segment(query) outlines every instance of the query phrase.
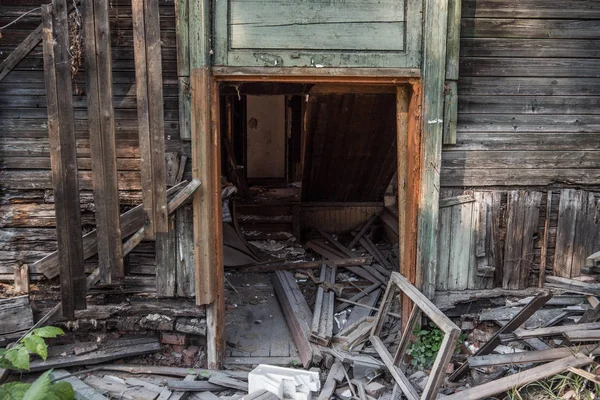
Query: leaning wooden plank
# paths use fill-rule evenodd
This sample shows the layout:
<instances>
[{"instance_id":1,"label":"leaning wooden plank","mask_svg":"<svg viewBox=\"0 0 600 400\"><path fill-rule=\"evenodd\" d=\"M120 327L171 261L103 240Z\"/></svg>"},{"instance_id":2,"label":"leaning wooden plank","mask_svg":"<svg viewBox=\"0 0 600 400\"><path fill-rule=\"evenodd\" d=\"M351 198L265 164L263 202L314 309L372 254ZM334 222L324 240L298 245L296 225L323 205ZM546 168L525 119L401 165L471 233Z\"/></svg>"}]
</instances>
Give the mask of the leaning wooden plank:
<instances>
[{"instance_id":1,"label":"leaning wooden plank","mask_svg":"<svg viewBox=\"0 0 600 400\"><path fill-rule=\"evenodd\" d=\"M364 223L359 231L354 237L347 247L350 249L352 249L364 235L366 232L375 221L378 217L378 215L374 215L371 217Z\"/></svg>"},{"instance_id":2,"label":"leaning wooden plank","mask_svg":"<svg viewBox=\"0 0 600 400\"><path fill-rule=\"evenodd\" d=\"M142 205L139 205L120 215L121 237L124 238L130 236L140 229L143 225L144 214ZM60 275L59 266L58 252L56 251L32 264L33 268L45 275L47 279L52 279ZM97 230L92 230L83 236L83 254L85 259L91 257L97 253ZM167 190L168 195L176 193L189 183L185 181Z\"/></svg>"},{"instance_id":3,"label":"leaning wooden plank","mask_svg":"<svg viewBox=\"0 0 600 400\"><path fill-rule=\"evenodd\" d=\"M95 210L94 214L98 239L98 263L100 271L100 282L107 284L124 277L124 266L119 221L119 197L113 100L112 85L112 66L108 2L101 0L90 0L83 3L86 83L86 93L92 169L92 179Z\"/></svg>"},{"instance_id":4,"label":"leaning wooden plank","mask_svg":"<svg viewBox=\"0 0 600 400\"><path fill-rule=\"evenodd\" d=\"M566 358L538 366L482 385L476 386L470 389L456 393L450 396L444 397L445 400L475 400L484 399L503 392L516 388L524 386L528 384L560 373L566 370L570 367L579 367L591 364L594 360L581 354L575 354Z\"/></svg>"},{"instance_id":5,"label":"leaning wooden plank","mask_svg":"<svg viewBox=\"0 0 600 400\"><path fill-rule=\"evenodd\" d=\"M30 364L30 371L32 372L50 369L51 368L63 368L84 365L97 364L112 360L152 353L160 351L161 347L159 342L156 339L155 341L132 346L133 345L104 349L94 352L78 356L76 355L69 355L53 358L49 358L45 361L35 361Z\"/></svg>"},{"instance_id":6,"label":"leaning wooden plank","mask_svg":"<svg viewBox=\"0 0 600 400\"><path fill-rule=\"evenodd\" d=\"M600 322L595 322L591 323L585 323L573 325L557 326L533 329L518 329L511 333L517 338L520 339L524 339L536 337L544 337L559 336L566 332L582 330L591 330L600 329Z\"/></svg>"},{"instance_id":7,"label":"leaning wooden plank","mask_svg":"<svg viewBox=\"0 0 600 400\"><path fill-rule=\"evenodd\" d=\"M552 292L548 292L539 294L513 318L497 331L495 335L478 350L474 355L479 356L490 354L501 342L500 336L507 333L511 333L525 322L553 296ZM451 382L459 379L466 374L469 368L468 363L465 362L448 378Z\"/></svg>"},{"instance_id":8,"label":"leaning wooden plank","mask_svg":"<svg viewBox=\"0 0 600 400\"><path fill-rule=\"evenodd\" d=\"M303 261L297 262L291 261L289 262L281 262L262 264L258 264L250 266L241 267L235 268L240 272L267 273L279 270L282 271L288 271L319 268L323 263L323 261ZM333 260L328 260L326 264L333 266L358 266L372 263L372 257L356 257L354 258L345 258ZM380 287L379 283L376 287Z\"/></svg>"},{"instance_id":9,"label":"leaning wooden plank","mask_svg":"<svg viewBox=\"0 0 600 400\"><path fill-rule=\"evenodd\" d=\"M587 346L568 347L554 348L537 351L530 351L506 354L493 354L481 356L473 356L468 358L468 363L471 368L509 365L547 362L562 359L570 356L574 354L579 353L590 355L600 354L600 350L594 345Z\"/></svg>"},{"instance_id":10,"label":"leaning wooden plank","mask_svg":"<svg viewBox=\"0 0 600 400\"><path fill-rule=\"evenodd\" d=\"M382 285L379 283L374 283L368 287L360 291L360 292L353 296L349 299L348 300L354 303L358 301L366 296L370 295L373 291L377 290ZM335 312L337 313L342 311L351 305L353 303L342 303L335 308Z\"/></svg>"},{"instance_id":11,"label":"leaning wooden plank","mask_svg":"<svg viewBox=\"0 0 600 400\"><path fill-rule=\"evenodd\" d=\"M67 382L71 385L75 393L75 400L107 400L108 398L94 390L94 389L81 380L74 376L68 376L71 374L64 370L54 370L53 373L54 378Z\"/></svg>"},{"instance_id":12,"label":"leaning wooden plank","mask_svg":"<svg viewBox=\"0 0 600 400\"><path fill-rule=\"evenodd\" d=\"M166 170L164 132L164 119L159 14L157 1L133 0L132 7L134 53L140 150L142 163L141 168L141 175L144 211L146 216L145 223L147 239L155 239L157 266L157 296L162 297L170 297L175 295L175 264L170 262L168 240L168 217L166 195Z\"/></svg>"},{"instance_id":13,"label":"leaning wooden plank","mask_svg":"<svg viewBox=\"0 0 600 400\"><path fill-rule=\"evenodd\" d=\"M317 290L317 299L315 303L315 311L313 315L310 340L323 346L328 346L332 337L334 313L334 292L330 290L325 291L323 284L327 283L330 288L335 284L336 266L331 267L324 265L322 268L320 279L322 283Z\"/></svg>"},{"instance_id":14,"label":"leaning wooden plank","mask_svg":"<svg viewBox=\"0 0 600 400\"><path fill-rule=\"evenodd\" d=\"M70 67L69 38L66 0L53 0L52 6L42 6L43 28L44 75L45 78L48 116L48 129L52 170L52 178L55 200L58 257L62 279L60 280L63 315L73 318L75 309L84 309L86 305L85 282L78 175L75 131L71 88L72 84Z\"/></svg>"},{"instance_id":15,"label":"leaning wooden plank","mask_svg":"<svg viewBox=\"0 0 600 400\"><path fill-rule=\"evenodd\" d=\"M574 367L570 367L569 366L568 371L578 375L588 380L589 380L597 385L600 385L600 377L597 375L593 373Z\"/></svg>"},{"instance_id":16,"label":"leaning wooden plank","mask_svg":"<svg viewBox=\"0 0 600 400\"><path fill-rule=\"evenodd\" d=\"M571 343L579 342L600 341L600 330L578 330L574 331L568 331L563 334Z\"/></svg>"},{"instance_id":17,"label":"leaning wooden plank","mask_svg":"<svg viewBox=\"0 0 600 400\"><path fill-rule=\"evenodd\" d=\"M304 367L308 368L312 361L313 349L309 339L310 337L312 314L298 286L290 283L295 281L292 274L286 271L276 271L273 277L274 288L292 336L296 345L300 359Z\"/></svg>"}]
</instances>

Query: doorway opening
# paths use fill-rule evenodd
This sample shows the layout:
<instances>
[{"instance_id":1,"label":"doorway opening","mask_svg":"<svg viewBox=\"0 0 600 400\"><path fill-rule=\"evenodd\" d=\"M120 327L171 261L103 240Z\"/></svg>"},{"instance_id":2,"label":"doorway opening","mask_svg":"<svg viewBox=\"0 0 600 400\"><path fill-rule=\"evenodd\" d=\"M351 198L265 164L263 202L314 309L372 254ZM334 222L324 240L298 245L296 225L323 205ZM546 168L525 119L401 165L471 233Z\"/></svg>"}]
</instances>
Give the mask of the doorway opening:
<instances>
[{"instance_id":1,"label":"doorway opening","mask_svg":"<svg viewBox=\"0 0 600 400\"><path fill-rule=\"evenodd\" d=\"M406 189L415 187L415 182L406 183L408 165L417 164L418 154L410 154L413 161L407 160L408 146L418 153L418 140L408 141L411 134L409 105L399 105L398 84L363 85L350 83L306 82L229 82L225 79L219 83L219 124L221 143L221 166L224 183L223 243L224 249L227 350L226 364L251 364L259 362L282 365L307 361L306 349L298 342L290 314L303 314L289 309L285 298L290 290L303 298L307 328L314 323L313 318L331 319L325 332L304 332L309 336L321 336L321 345L328 345L345 324L373 314L390 272L399 269L405 252L406 208L417 204L414 192L407 203ZM328 310L318 305L324 278L336 287L336 299ZM351 299L364 303L363 307L340 302ZM328 270L333 259L339 261L333 272ZM399 197L403 205L399 216ZM398 153L402 145L407 151ZM354 259L350 264L343 260Z\"/></svg>"}]
</instances>

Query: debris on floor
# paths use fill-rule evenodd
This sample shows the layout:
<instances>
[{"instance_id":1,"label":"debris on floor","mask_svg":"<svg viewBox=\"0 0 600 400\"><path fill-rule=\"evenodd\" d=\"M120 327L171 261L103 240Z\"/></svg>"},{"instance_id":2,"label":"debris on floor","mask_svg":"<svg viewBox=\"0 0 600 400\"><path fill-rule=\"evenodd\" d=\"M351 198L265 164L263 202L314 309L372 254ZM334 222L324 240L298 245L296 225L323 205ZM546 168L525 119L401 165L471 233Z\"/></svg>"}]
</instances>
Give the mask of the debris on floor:
<instances>
[{"instance_id":1,"label":"debris on floor","mask_svg":"<svg viewBox=\"0 0 600 400\"><path fill-rule=\"evenodd\" d=\"M545 287L518 291L486 290L440 293L431 302L399 272L399 246L389 244L381 233L387 218L375 215L349 235L337 235L321 230L307 231L302 244L293 236L275 235L283 239L246 240L237 228L227 229L228 246L237 250L236 261L225 267L227 354L223 370L214 371L198 368L205 365L205 351L201 339L206 333L206 320L185 300L133 300L109 306L90 305L76 324L89 324L93 317L105 316L103 330L117 329L116 334L81 335L74 341L50 345L47 360L31 360L31 373L54 369L54 379L70 382L79 398L98 400L108 398L137 399L325 399L469 399L502 398L506 392L521 390L521 398L557 398L543 396L550 386L559 398L582 398L583 392L598 397L599 372L594 357L600 354L600 268L593 263L581 269L587 275L574 279L546 276ZM0 301L0 313L7 322L0 327L7 336L24 333L34 324L27 295ZM529 385L559 375L573 378L580 385ZM11 316L17 307L26 317L18 320ZM59 326L76 330L70 323L58 321Z\"/></svg>"}]
</instances>

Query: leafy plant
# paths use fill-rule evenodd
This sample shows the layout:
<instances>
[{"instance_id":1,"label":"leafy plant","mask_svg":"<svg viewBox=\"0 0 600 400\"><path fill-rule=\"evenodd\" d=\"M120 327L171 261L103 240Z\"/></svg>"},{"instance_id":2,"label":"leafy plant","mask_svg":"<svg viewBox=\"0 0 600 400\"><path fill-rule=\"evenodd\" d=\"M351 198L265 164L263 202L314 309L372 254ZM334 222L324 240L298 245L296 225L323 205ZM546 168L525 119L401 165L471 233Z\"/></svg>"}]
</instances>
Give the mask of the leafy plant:
<instances>
[{"instance_id":1,"label":"leafy plant","mask_svg":"<svg viewBox=\"0 0 600 400\"><path fill-rule=\"evenodd\" d=\"M61 381L52 385L51 378L52 369L44 373L35 381L31 384L19 382L12 382L0 385L0 400L74 400L74 392L72 387L69 383ZM54 338L65 333L59 328L50 326L35 329L29 333L14 346L7 349L0 349L0 368L19 370L30 370L30 353L36 354L44 360L47 358L47 345L44 340L47 338Z\"/></svg>"},{"instance_id":2,"label":"leafy plant","mask_svg":"<svg viewBox=\"0 0 600 400\"><path fill-rule=\"evenodd\" d=\"M445 334L436 326L430 321L426 330L418 326L413 333L415 335L416 339L407 346L407 354L411 356L411 364L416 368L420 370L429 369L433 364L439 350ZM465 335L461 334L457 342L457 345L461 343L464 339Z\"/></svg>"}]
</instances>

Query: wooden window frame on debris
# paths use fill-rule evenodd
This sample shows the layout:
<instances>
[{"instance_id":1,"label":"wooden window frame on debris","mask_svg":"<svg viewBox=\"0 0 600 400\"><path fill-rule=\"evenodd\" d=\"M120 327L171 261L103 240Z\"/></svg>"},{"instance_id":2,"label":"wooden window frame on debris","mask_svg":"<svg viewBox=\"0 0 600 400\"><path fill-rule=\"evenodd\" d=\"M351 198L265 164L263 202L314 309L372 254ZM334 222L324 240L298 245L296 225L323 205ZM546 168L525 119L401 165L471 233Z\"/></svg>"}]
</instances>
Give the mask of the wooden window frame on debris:
<instances>
[{"instance_id":1,"label":"wooden window frame on debris","mask_svg":"<svg viewBox=\"0 0 600 400\"><path fill-rule=\"evenodd\" d=\"M392 272L391 276L372 330L370 340L377 352L406 397L410 400L431 400L437 398L439 388L443 380L447 366L453 354L461 330L414 286L403 276L397 272ZM425 314L445 335L435 360L427 383L420 397L406 376L397 365L403 355L421 312ZM391 300L397 291L409 297L414 304L410 316L398 345L397 353L392 357L379 336L391 305Z\"/></svg>"}]
</instances>

